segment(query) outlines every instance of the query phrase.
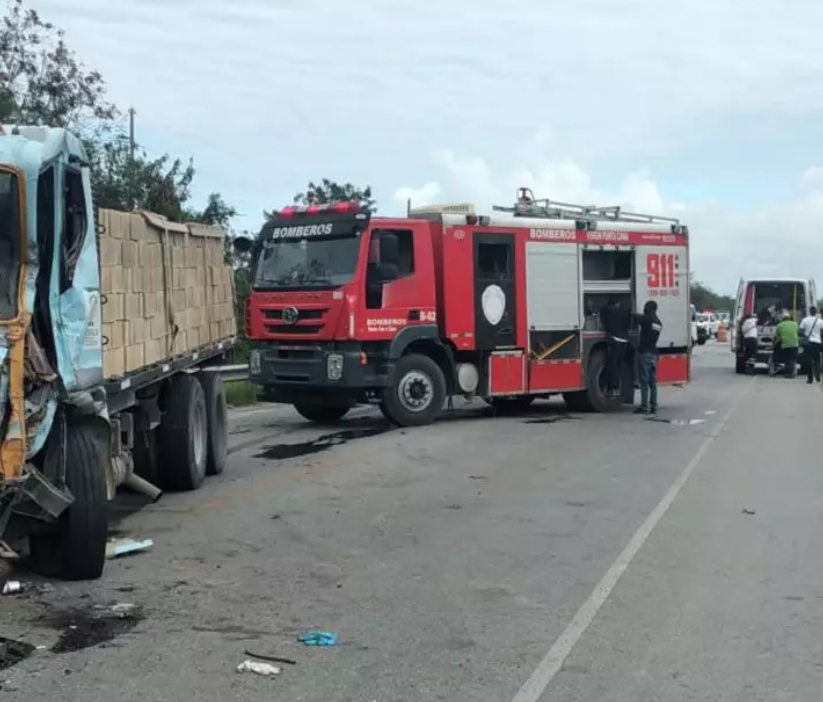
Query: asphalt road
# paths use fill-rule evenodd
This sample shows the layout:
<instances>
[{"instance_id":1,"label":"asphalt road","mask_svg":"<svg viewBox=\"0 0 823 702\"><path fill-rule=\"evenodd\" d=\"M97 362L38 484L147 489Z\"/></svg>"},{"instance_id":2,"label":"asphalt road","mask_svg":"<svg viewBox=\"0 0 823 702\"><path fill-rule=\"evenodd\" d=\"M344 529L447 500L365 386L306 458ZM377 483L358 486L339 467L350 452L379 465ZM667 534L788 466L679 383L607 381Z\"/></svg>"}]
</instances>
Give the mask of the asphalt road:
<instances>
[{"instance_id":1,"label":"asphalt road","mask_svg":"<svg viewBox=\"0 0 823 702\"><path fill-rule=\"evenodd\" d=\"M308 426L288 410L261 408L234 415L228 471L196 493L166 496L155 506L121 505L114 523L123 534L155 539L152 551L110 563L103 581L33 589L25 596L0 598L0 635L42 648L0 674L3 700L55 702L281 700L291 702L462 702L809 701L823 700L823 565L823 478L817 429L823 419L823 393L803 381L735 376L727 346L708 345L697 350L691 386L661 391L662 422L626 415L566 415L561 403L543 403L519 417L492 417L482 405L468 406L430 428L391 431L373 410L358 411L338 435ZM295 659L275 679L234 672L246 649ZM337 632L341 643L333 649L305 648L295 640L299 633L318 629ZM98 619L117 603L139 605L142 619ZM82 649L100 637L112 640Z\"/></svg>"}]
</instances>

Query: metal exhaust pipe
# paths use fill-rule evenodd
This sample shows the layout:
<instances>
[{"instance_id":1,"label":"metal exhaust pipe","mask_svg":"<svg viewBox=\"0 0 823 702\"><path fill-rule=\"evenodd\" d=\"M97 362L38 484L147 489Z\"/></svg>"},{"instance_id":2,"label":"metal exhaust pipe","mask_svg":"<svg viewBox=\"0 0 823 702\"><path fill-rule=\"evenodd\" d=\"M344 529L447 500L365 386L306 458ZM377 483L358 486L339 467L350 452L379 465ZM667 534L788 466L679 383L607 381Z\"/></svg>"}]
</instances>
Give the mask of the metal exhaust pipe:
<instances>
[{"instance_id":1,"label":"metal exhaust pipe","mask_svg":"<svg viewBox=\"0 0 823 702\"><path fill-rule=\"evenodd\" d=\"M124 486L136 492L145 496L150 499L152 503L156 503L164 493L161 489L141 478L133 473L124 481Z\"/></svg>"}]
</instances>

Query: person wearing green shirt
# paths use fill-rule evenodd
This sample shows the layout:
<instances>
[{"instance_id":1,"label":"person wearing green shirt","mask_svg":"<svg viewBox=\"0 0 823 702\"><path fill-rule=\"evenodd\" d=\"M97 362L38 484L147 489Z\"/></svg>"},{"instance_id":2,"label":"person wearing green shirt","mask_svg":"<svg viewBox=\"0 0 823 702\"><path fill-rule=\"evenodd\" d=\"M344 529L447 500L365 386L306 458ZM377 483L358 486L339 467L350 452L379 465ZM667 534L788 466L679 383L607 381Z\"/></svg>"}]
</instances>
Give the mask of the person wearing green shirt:
<instances>
[{"instance_id":1,"label":"person wearing green shirt","mask_svg":"<svg viewBox=\"0 0 823 702\"><path fill-rule=\"evenodd\" d=\"M784 313L782 321L777 326L775 332L780 348L779 358L782 362L785 377L793 378L796 374L796 361L799 344L799 325L792 318L788 312Z\"/></svg>"}]
</instances>

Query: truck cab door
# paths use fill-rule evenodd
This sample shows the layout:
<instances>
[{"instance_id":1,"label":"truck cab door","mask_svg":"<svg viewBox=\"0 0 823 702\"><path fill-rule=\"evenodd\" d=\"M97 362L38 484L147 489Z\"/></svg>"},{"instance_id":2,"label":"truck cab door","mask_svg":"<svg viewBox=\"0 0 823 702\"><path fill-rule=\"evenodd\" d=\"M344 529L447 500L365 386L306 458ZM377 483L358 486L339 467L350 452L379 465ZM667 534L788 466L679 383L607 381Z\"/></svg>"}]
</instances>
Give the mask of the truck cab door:
<instances>
[{"instance_id":1,"label":"truck cab door","mask_svg":"<svg viewBox=\"0 0 823 702\"><path fill-rule=\"evenodd\" d=\"M516 346L517 315L515 275L515 242L513 233L473 233L475 343L476 350L489 350Z\"/></svg>"}]
</instances>

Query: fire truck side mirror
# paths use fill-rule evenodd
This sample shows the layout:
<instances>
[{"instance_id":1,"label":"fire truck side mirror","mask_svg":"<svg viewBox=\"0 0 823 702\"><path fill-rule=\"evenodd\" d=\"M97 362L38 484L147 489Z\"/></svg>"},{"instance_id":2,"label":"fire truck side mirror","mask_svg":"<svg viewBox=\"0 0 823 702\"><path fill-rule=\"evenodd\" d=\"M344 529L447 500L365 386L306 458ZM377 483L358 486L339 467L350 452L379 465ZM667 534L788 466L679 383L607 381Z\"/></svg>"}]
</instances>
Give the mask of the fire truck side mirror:
<instances>
[{"instance_id":1,"label":"fire truck side mirror","mask_svg":"<svg viewBox=\"0 0 823 702\"><path fill-rule=\"evenodd\" d=\"M236 253L244 254L248 252L252 249L253 243L252 239L244 236L240 236L232 238L232 245Z\"/></svg>"}]
</instances>

